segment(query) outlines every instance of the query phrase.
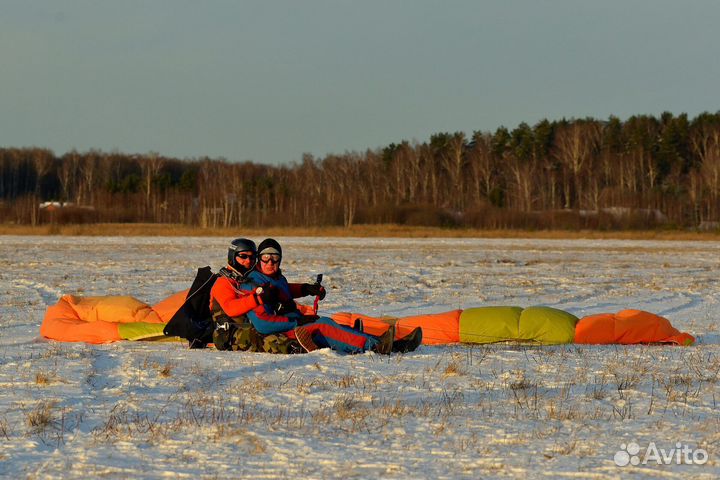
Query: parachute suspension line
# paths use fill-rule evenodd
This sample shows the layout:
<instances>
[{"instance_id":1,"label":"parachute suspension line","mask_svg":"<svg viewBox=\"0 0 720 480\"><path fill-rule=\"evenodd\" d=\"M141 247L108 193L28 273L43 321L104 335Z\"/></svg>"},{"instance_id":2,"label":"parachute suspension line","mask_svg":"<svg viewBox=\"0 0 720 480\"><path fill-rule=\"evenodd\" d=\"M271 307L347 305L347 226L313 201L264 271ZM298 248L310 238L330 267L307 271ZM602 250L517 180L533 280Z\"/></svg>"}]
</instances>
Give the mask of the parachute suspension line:
<instances>
[{"instance_id":1,"label":"parachute suspension line","mask_svg":"<svg viewBox=\"0 0 720 480\"><path fill-rule=\"evenodd\" d=\"M213 274L197 289L189 295L188 295L183 303L183 305L193 297L200 291L212 280L217 277L217 274Z\"/></svg>"}]
</instances>

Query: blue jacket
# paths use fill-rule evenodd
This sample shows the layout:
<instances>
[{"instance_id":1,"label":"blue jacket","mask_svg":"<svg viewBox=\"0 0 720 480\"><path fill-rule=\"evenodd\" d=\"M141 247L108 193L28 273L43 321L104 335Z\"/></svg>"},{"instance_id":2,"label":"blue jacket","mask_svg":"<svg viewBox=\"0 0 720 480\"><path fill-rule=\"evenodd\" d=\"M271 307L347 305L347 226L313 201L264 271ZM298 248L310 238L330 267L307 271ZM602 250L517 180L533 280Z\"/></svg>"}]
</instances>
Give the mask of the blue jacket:
<instances>
[{"instance_id":1,"label":"blue jacket","mask_svg":"<svg viewBox=\"0 0 720 480\"><path fill-rule=\"evenodd\" d=\"M273 304L261 304L247 314L248 318L259 333L266 334L282 333L294 329L297 325L297 319L301 316L296 308L290 308L286 311L279 312L282 304L286 309L288 305L294 305L293 298L297 297L299 286L289 284L285 277L280 273L274 278L253 269L246 277L246 282L239 287L244 290L253 290L259 286L270 284L277 288L280 302Z\"/></svg>"}]
</instances>

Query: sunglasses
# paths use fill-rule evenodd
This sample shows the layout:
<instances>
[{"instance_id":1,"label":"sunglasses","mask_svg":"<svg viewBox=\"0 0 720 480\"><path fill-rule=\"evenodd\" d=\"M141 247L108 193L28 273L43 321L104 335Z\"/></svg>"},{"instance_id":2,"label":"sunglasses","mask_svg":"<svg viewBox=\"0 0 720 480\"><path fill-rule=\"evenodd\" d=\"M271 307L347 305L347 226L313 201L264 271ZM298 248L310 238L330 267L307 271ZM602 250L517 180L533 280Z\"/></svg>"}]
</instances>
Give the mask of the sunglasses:
<instances>
[{"instance_id":1,"label":"sunglasses","mask_svg":"<svg viewBox=\"0 0 720 480\"><path fill-rule=\"evenodd\" d=\"M280 255L276 254L265 254L261 255L260 260L263 263L271 263L276 264L280 262Z\"/></svg>"},{"instance_id":2,"label":"sunglasses","mask_svg":"<svg viewBox=\"0 0 720 480\"><path fill-rule=\"evenodd\" d=\"M253 259L255 255L251 254L237 254L236 257L242 260Z\"/></svg>"}]
</instances>

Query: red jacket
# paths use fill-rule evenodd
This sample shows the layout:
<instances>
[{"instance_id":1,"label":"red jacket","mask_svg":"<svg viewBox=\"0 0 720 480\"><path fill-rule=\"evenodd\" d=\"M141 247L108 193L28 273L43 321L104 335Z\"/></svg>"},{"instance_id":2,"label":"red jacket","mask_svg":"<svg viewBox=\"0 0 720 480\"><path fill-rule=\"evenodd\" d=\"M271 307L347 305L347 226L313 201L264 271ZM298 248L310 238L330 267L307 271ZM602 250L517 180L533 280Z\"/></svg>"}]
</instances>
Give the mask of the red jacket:
<instances>
[{"instance_id":1,"label":"red jacket","mask_svg":"<svg viewBox=\"0 0 720 480\"><path fill-rule=\"evenodd\" d=\"M229 317L238 317L246 314L258 306L262 304L262 300L255 295L254 290L240 290L240 282L221 275L215 282L211 290L210 297L210 310L213 311L213 307L214 301Z\"/></svg>"}]
</instances>

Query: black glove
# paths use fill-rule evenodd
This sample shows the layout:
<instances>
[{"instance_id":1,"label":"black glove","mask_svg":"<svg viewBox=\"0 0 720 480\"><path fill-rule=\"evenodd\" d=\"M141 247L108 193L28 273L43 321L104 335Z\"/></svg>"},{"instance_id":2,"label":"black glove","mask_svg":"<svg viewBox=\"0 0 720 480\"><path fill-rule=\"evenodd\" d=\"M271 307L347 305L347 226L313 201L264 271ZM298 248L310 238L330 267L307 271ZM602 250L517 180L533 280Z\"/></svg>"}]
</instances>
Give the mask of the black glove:
<instances>
[{"instance_id":1,"label":"black glove","mask_svg":"<svg viewBox=\"0 0 720 480\"><path fill-rule=\"evenodd\" d=\"M281 303L277 309L277 313L280 314L286 314L291 313L297 311L297 305L294 300L290 299Z\"/></svg>"},{"instance_id":2,"label":"black glove","mask_svg":"<svg viewBox=\"0 0 720 480\"><path fill-rule=\"evenodd\" d=\"M300 317L297 321L298 326L306 325L310 323L312 323L318 320L320 316L314 315L304 315Z\"/></svg>"},{"instance_id":3,"label":"black glove","mask_svg":"<svg viewBox=\"0 0 720 480\"><path fill-rule=\"evenodd\" d=\"M318 296L320 300L324 299L326 295L326 291L324 287L318 284L314 284L304 283L301 288L301 291L304 296L312 295L313 296Z\"/></svg>"},{"instance_id":4,"label":"black glove","mask_svg":"<svg viewBox=\"0 0 720 480\"><path fill-rule=\"evenodd\" d=\"M258 300L259 300L264 304L275 304L279 301L278 294L278 288L270 284L265 284L260 286L255 289L255 294Z\"/></svg>"}]
</instances>

